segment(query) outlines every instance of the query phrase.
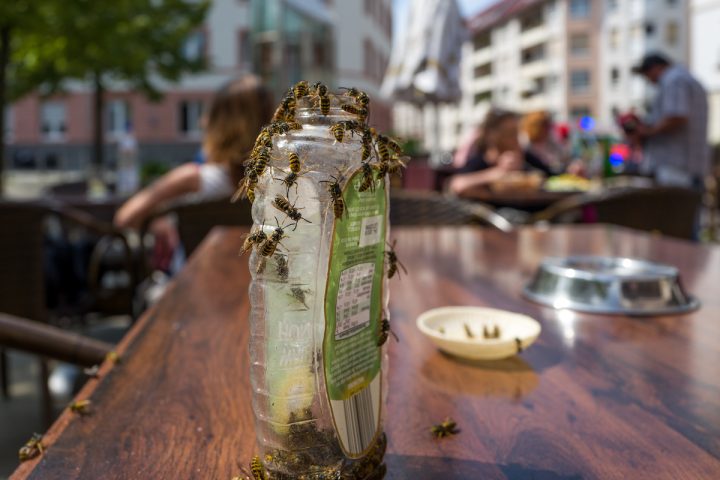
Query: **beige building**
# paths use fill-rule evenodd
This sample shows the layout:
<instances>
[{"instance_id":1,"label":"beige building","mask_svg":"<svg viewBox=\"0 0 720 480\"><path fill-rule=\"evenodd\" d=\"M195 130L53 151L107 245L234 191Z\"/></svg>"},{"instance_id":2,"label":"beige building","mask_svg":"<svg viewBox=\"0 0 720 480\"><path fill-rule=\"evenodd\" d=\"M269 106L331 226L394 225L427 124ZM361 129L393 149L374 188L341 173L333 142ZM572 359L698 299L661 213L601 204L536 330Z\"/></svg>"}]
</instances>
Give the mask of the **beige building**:
<instances>
[{"instance_id":1,"label":"beige building","mask_svg":"<svg viewBox=\"0 0 720 480\"><path fill-rule=\"evenodd\" d=\"M683 64L687 59L687 11L680 0L501 0L468 20L471 39L462 47L461 86L464 95L459 104L440 107L441 148L450 152L481 121L492 106L524 112L547 109L559 121L574 121L583 116L592 116L601 130L614 129L614 111L623 111L632 107L643 108L652 91L640 79L631 77L630 68L646 51L661 50ZM400 134L432 139L434 115L429 107L421 114L405 105L396 108L395 125Z\"/></svg>"}]
</instances>

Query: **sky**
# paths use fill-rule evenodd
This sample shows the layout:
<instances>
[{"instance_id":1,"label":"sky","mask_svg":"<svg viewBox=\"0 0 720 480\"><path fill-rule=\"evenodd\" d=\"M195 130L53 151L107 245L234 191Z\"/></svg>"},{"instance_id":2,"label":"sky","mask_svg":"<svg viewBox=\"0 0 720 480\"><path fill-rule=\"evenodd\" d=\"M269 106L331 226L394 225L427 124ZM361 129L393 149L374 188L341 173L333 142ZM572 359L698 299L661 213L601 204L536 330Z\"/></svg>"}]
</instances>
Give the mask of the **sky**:
<instances>
[{"instance_id":1,"label":"sky","mask_svg":"<svg viewBox=\"0 0 720 480\"><path fill-rule=\"evenodd\" d=\"M468 17L473 15L489 5L494 3L499 0L456 0L464 17ZM401 20L405 15L409 6L413 0L393 0L393 26L394 32L400 32L403 27Z\"/></svg>"}]
</instances>

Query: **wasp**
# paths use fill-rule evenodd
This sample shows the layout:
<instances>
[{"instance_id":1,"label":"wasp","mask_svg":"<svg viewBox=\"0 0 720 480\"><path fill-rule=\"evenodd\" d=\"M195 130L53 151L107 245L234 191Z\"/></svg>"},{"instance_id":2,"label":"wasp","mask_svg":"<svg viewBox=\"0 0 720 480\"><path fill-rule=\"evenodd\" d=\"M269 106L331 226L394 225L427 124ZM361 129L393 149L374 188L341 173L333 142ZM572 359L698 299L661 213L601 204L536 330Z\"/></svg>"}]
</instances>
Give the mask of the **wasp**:
<instances>
[{"instance_id":1,"label":"wasp","mask_svg":"<svg viewBox=\"0 0 720 480\"><path fill-rule=\"evenodd\" d=\"M303 80L295 84L292 89L295 99L308 95L309 91L309 86L308 82Z\"/></svg>"},{"instance_id":2,"label":"wasp","mask_svg":"<svg viewBox=\"0 0 720 480\"><path fill-rule=\"evenodd\" d=\"M439 424L433 425L430 429L431 433L438 438L442 438L459 433L460 431L457 427L457 423L449 417Z\"/></svg>"},{"instance_id":3,"label":"wasp","mask_svg":"<svg viewBox=\"0 0 720 480\"><path fill-rule=\"evenodd\" d=\"M390 333L395 338L396 342L400 340L395 333L391 329L389 319L383 318L380 324L377 346L380 347L386 342Z\"/></svg>"},{"instance_id":4,"label":"wasp","mask_svg":"<svg viewBox=\"0 0 720 480\"><path fill-rule=\"evenodd\" d=\"M254 173L258 176L262 175L265 171L267 167L270 157L270 150L265 147L260 147L254 152L251 157L252 161L251 165L252 165Z\"/></svg>"},{"instance_id":5,"label":"wasp","mask_svg":"<svg viewBox=\"0 0 720 480\"><path fill-rule=\"evenodd\" d=\"M255 194L254 196L255 188L259 180L255 169L248 169L246 176L242 180L238 189L231 199L232 202L236 202L240 198L245 197L249 199L251 203L254 202Z\"/></svg>"},{"instance_id":6,"label":"wasp","mask_svg":"<svg viewBox=\"0 0 720 480\"><path fill-rule=\"evenodd\" d=\"M19 461L22 462L32 459L36 457L44 452L44 447L42 443L42 434L34 433L30 439L18 450Z\"/></svg>"},{"instance_id":7,"label":"wasp","mask_svg":"<svg viewBox=\"0 0 720 480\"><path fill-rule=\"evenodd\" d=\"M272 133L268 127L264 127L261 131L256 140L253 151L257 148L262 146L268 148L272 148Z\"/></svg>"},{"instance_id":8,"label":"wasp","mask_svg":"<svg viewBox=\"0 0 720 480\"><path fill-rule=\"evenodd\" d=\"M114 364L120 364L122 360L122 359L118 353L113 350L107 353L105 359Z\"/></svg>"},{"instance_id":9,"label":"wasp","mask_svg":"<svg viewBox=\"0 0 720 480\"><path fill-rule=\"evenodd\" d=\"M483 339L496 339L500 338L501 334L500 328L497 324L493 324L490 329L487 325L483 325Z\"/></svg>"},{"instance_id":10,"label":"wasp","mask_svg":"<svg viewBox=\"0 0 720 480\"><path fill-rule=\"evenodd\" d=\"M297 179L302 175L291 171L282 179L276 178L276 180L280 180L287 188L286 194L289 195L290 188L294 185L296 185L296 194L297 192Z\"/></svg>"},{"instance_id":11,"label":"wasp","mask_svg":"<svg viewBox=\"0 0 720 480\"><path fill-rule=\"evenodd\" d=\"M372 135L371 130L366 128L363 132L362 137L362 155L361 159L364 163L371 155L373 150L372 143Z\"/></svg>"},{"instance_id":12,"label":"wasp","mask_svg":"<svg viewBox=\"0 0 720 480\"><path fill-rule=\"evenodd\" d=\"M396 240L394 240L392 244L387 245L391 248L385 252L389 264L387 273L389 279L395 275L398 270L398 266L400 266L405 274L407 274L407 271L405 267L399 260L395 252L394 247L395 249Z\"/></svg>"},{"instance_id":13,"label":"wasp","mask_svg":"<svg viewBox=\"0 0 720 480\"><path fill-rule=\"evenodd\" d=\"M332 181L328 180L323 180L319 182L324 183L328 183L327 190L330 196L333 203L333 207L334 217L337 219L342 218L345 211L345 207L344 200L342 194L342 190L340 186L340 179L334 176L331 176Z\"/></svg>"},{"instance_id":14,"label":"wasp","mask_svg":"<svg viewBox=\"0 0 720 480\"><path fill-rule=\"evenodd\" d=\"M346 104L341 105L341 109L345 111L354 115L358 116L360 122L364 123L367 118L368 114L367 108L359 107L355 105Z\"/></svg>"},{"instance_id":15,"label":"wasp","mask_svg":"<svg viewBox=\"0 0 720 480\"><path fill-rule=\"evenodd\" d=\"M276 263L276 272L278 277L284 282L288 281L289 273L289 268L288 264L287 257L283 255L279 255L275 257Z\"/></svg>"},{"instance_id":16,"label":"wasp","mask_svg":"<svg viewBox=\"0 0 720 480\"><path fill-rule=\"evenodd\" d=\"M298 154L294 152L290 152L288 156L289 158L289 167L291 171L292 172L296 174L300 173L301 167L300 159Z\"/></svg>"},{"instance_id":17,"label":"wasp","mask_svg":"<svg viewBox=\"0 0 720 480\"><path fill-rule=\"evenodd\" d=\"M295 286L290 289L290 294L294 299L300 303L307 309L310 309L306 302L305 294L309 292L309 290L305 290L299 287Z\"/></svg>"},{"instance_id":18,"label":"wasp","mask_svg":"<svg viewBox=\"0 0 720 480\"><path fill-rule=\"evenodd\" d=\"M241 255L251 250L254 246L258 246L267 240L267 236L261 227L246 235L242 246Z\"/></svg>"},{"instance_id":19,"label":"wasp","mask_svg":"<svg viewBox=\"0 0 720 480\"><path fill-rule=\"evenodd\" d=\"M90 413L90 409L91 401L86 399L87 400L81 400L72 402L69 407L72 412L77 413L81 415L85 415Z\"/></svg>"},{"instance_id":20,"label":"wasp","mask_svg":"<svg viewBox=\"0 0 720 480\"><path fill-rule=\"evenodd\" d=\"M277 209L283 212L291 219L296 222L296 226L299 220L303 220L309 223L312 223L303 217L302 216L298 209L291 205L288 199L279 194L278 193L272 203Z\"/></svg>"},{"instance_id":21,"label":"wasp","mask_svg":"<svg viewBox=\"0 0 720 480\"><path fill-rule=\"evenodd\" d=\"M334 137L336 141L341 143L343 141L345 128L341 121L340 122L335 124L330 127L330 130Z\"/></svg>"},{"instance_id":22,"label":"wasp","mask_svg":"<svg viewBox=\"0 0 720 480\"><path fill-rule=\"evenodd\" d=\"M272 122L284 121L290 119L294 118L296 106L296 100L293 95L292 91L288 91L288 92L285 96L276 110L272 118Z\"/></svg>"},{"instance_id":23,"label":"wasp","mask_svg":"<svg viewBox=\"0 0 720 480\"><path fill-rule=\"evenodd\" d=\"M281 121L272 123L269 127L270 133L274 135L278 135L285 134L293 130L298 130L302 129L302 125L298 122L294 121Z\"/></svg>"},{"instance_id":24,"label":"wasp","mask_svg":"<svg viewBox=\"0 0 720 480\"><path fill-rule=\"evenodd\" d=\"M358 188L358 192L363 192L369 189L372 191L374 190L374 180L373 169L369 163L363 161L362 166L362 180L360 185Z\"/></svg>"},{"instance_id":25,"label":"wasp","mask_svg":"<svg viewBox=\"0 0 720 480\"><path fill-rule=\"evenodd\" d=\"M250 469L253 476L254 480L266 480L266 475L264 467L259 457L254 455L250 463Z\"/></svg>"},{"instance_id":26,"label":"wasp","mask_svg":"<svg viewBox=\"0 0 720 480\"><path fill-rule=\"evenodd\" d=\"M317 104L320 108L321 113L326 116L329 114L330 106L330 98L328 94L328 90L327 86L319 82L315 82L309 90L309 93L314 94Z\"/></svg>"},{"instance_id":27,"label":"wasp","mask_svg":"<svg viewBox=\"0 0 720 480\"><path fill-rule=\"evenodd\" d=\"M380 181L384 179L385 175L389 172L390 166L391 165L387 162L381 162L377 164L372 166L376 169L376 180ZM382 182L383 187L384 186L384 182Z\"/></svg>"},{"instance_id":28,"label":"wasp","mask_svg":"<svg viewBox=\"0 0 720 480\"><path fill-rule=\"evenodd\" d=\"M347 95L354 98L358 104L366 108L369 103L369 97L365 92L361 91L356 88L352 87L349 88L345 87L340 87L347 90Z\"/></svg>"},{"instance_id":29,"label":"wasp","mask_svg":"<svg viewBox=\"0 0 720 480\"><path fill-rule=\"evenodd\" d=\"M278 221L278 226L273 232L259 247L259 252L261 256L266 257L272 256L275 252L277 246L285 235L284 228L280 226Z\"/></svg>"},{"instance_id":30,"label":"wasp","mask_svg":"<svg viewBox=\"0 0 720 480\"><path fill-rule=\"evenodd\" d=\"M389 162L390 158L390 150L388 146L388 138L383 135L378 135L376 143L378 150L379 156L381 161L385 162Z\"/></svg>"}]
</instances>

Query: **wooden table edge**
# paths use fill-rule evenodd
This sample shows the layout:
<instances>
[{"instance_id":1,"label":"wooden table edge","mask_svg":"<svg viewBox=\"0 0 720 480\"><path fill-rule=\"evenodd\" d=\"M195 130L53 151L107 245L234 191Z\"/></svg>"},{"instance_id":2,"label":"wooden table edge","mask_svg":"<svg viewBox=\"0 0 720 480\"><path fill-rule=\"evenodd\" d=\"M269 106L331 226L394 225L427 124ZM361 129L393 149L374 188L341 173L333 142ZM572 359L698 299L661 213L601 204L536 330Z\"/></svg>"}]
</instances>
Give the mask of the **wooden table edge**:
<instances>
[{"instance_id":1,"label":"wooden table edge","mask_svg":"<svg viewBox=\"0 0 720 480\"><path fill-rule=\"evenodd\" d=\"M121 339L114 350L119 358L119 365L114 360L106 358L100 366L97 376L88 380L72 401L90 399L98 386L113 370L116 366L121 366L124 356L140 334L150 324L154 317L155 305L142 314L140 318ZM54 443L63 433L72 421L79 420L78 414L71 412L69 408L65 408L43 436L42 442L45 450L51 448ZM21 463L11 475L8 480L19 480L27 478L42 460L43 454L35 458ZM164 296L170 289L175 288L175 279L168 286Z\"/></svg>"}]
</instances>

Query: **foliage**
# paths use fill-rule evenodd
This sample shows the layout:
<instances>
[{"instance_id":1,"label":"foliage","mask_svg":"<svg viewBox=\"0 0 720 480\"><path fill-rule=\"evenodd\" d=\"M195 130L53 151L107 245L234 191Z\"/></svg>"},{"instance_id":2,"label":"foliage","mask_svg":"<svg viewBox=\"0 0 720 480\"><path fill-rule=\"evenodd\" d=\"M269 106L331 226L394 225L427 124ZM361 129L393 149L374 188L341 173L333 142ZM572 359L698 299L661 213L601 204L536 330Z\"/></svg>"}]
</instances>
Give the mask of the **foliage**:
<instances>
[{"instance_id":1,"label":"foliage","mask_svg":"<svg viewBox=\"0 0 720 480\"><path fill-rule=\"evenodd\" d=\"M185 40L201 25L209 6L209 0L198 1L186 0L114 0L107 2L92 0L19 0L7 4L18 3L26 6L25 12L31 12L35 20L24 19L27 13L14 16L20 21L29 23L29 30L19 30L13 48L10 68L9 97L14 100L41 86L41 93L49 94L62 90L69 80L93 80L97 74L104 81L122 82L124 87L141 91L153 98L159 97L161 79L176 81L186 72L198 71L204 67L204 58L185 58L182 49Z\"/></svg>"}]
</instances>

